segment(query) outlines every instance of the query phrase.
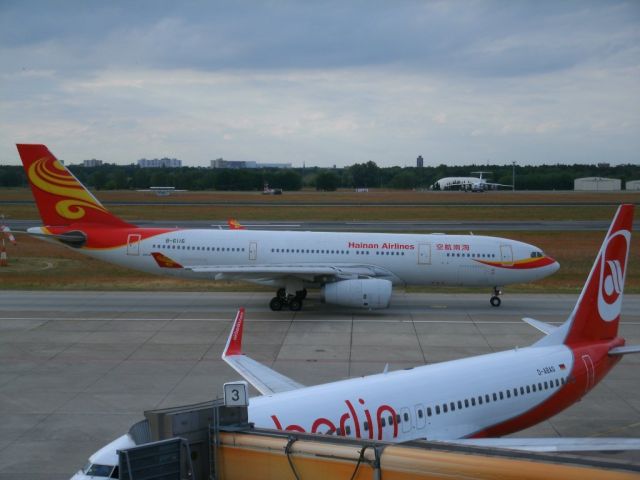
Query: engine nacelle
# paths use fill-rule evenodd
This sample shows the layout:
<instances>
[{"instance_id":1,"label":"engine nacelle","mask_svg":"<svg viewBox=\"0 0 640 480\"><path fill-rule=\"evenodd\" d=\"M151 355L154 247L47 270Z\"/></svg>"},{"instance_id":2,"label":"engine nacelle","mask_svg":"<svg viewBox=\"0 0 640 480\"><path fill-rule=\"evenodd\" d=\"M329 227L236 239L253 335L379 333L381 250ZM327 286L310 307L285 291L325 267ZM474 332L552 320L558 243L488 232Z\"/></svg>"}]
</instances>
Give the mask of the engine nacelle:
<instances>
[{"instance_id":1,"label":"engine nacelle","mask_svg":"<svg viewBox=\"0 0 640 480\"><path fill-rule=\"evenodd\" d=\"M372 309L379 309L388 308L392 292L392 281L381 279L351 279L326 284L323 289L324 296L326 303L336 304L344 306L365 308Z\"/></svg>"}]
</instances>

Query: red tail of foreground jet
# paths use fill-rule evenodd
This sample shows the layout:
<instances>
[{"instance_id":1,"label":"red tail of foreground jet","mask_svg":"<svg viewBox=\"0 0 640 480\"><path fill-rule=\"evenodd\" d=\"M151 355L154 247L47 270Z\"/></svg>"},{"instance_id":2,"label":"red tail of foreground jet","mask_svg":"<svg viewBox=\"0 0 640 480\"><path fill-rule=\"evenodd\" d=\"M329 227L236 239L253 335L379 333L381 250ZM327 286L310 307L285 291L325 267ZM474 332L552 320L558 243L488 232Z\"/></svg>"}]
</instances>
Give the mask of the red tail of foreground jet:
<instances>
[{"instance_id":1,"label":"red tail of foreground jet","mask_svg":"<svg viewBox=\"0 0 640 480\"><path fill-rule=\"evenodd\" d=\"M122 220L111 213L52 155L45 145L20 145L18 150L45 226L28 229L31 234L56 239L83 253L102 260L146 272L190 278L243 281L276 287L277 293L270 303L271 309L301 310L308 288L321 288L326 302L344 306L372 309L385 308L390 304L393 284L410 285L484 286L493 288L492 305L499 306L502 285L533 281L554 273L560 265L535 246L509 239L476 235L420 235L377 233L273 231L245 230L236 222L230 222L230 229L191 229L141 228Z\"/></svg>"}]
</instances>

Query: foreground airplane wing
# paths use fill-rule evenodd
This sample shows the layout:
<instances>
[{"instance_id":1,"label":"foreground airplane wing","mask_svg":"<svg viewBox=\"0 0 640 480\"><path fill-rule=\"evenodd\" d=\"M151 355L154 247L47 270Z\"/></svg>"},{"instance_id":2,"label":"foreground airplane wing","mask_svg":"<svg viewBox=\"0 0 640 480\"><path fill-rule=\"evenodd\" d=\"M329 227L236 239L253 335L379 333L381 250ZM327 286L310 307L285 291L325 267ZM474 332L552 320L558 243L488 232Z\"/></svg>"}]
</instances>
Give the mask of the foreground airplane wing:
<instances>
[{"instance_id":1,"label":"foreground airplane wing","mask_svg":"<svg viewBox=\"0 0 640 480\"><path fill-rule=\"evenodd\" d=\"M445 443L468 446L488 447L499 448L522 451L539 452L568 452L591 451L617 451L640 450L640 438L601 437L579 438L563 437L565 438L486 438L470 439L448 440Z\"/></svg>"},{"instance_id":2,"label":"foreground airplane wing","mask_svg":"<svg viewBox=\"0 0 640 480\"><path fill-rule=\"evenodd\" d=\"M264 395L268 395L303 388L303 385L242 354L241 348L243 327L244 323L244 308L239 308L225 348L221 358L240 374L260 392Z\"/></svg>"}]
</instances>

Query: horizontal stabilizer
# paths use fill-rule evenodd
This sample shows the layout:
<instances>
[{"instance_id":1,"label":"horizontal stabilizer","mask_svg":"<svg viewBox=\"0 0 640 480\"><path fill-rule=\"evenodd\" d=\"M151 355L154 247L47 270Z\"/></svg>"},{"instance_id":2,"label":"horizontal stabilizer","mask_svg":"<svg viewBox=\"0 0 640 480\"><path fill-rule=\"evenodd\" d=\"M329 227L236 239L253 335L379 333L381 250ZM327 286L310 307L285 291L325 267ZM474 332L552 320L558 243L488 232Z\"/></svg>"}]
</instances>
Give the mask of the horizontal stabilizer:
<instances>
[{"instance_id":1,"label":"horizontal stabilizer","mask_svg":"<svg viewBox=\"0 0 640 480\"><path fill-rule=\"evenodd\" d=\"M640 438L595 437L585 438L509 438L487 438L448 440L445 442L458 445L499 448L514 450L534 452L564 452L607 451L619 451L640 450Z\"/></svg>"},{"instance_id":2,"label":"horizontal stabilizer","mask_svg":"<svg viewBox=\"0 0 640 480\"><path fill-rule=\"evenodd\" d=\"M536 320L532 318L524 317L522 320L540 331L548 335L557 329L559 327L551 325L547 323Z\"/></svg>"},{"instance_id":3,"label":"horizontal stabilizer","mask_svg":"<svg viewBox=\"0 0 640 480\"><path fill-rule=\"evenodd\" d=\"M628 346L625 346L615 347L608 351L609 355L622 355L629 354L640 353L640 345L632 345Z\"/></svg>"},{"instance_id":4,"label":"horizontal stabilizer","mask_svg":"<svg viewBox=\"0 0 640 480\"><path fill-rule=\"evenodd\" d=\"M244 308L239 308L234 322L224 351L222 355L222 359L241 375L263 395L267 395L304 388L304 385L297 382L250 358L242 353L242 338L244 322Z\"/></svg>"}]
</instances>

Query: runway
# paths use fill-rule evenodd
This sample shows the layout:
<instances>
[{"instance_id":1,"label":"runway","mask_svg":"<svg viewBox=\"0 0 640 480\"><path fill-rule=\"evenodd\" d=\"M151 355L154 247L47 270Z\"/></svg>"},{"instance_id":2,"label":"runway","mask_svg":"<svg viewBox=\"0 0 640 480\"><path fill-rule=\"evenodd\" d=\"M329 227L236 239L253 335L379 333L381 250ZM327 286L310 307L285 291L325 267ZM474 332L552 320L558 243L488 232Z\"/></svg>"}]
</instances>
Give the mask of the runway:
<instances>
[{"instance_id":1,"label":"runway","mask_svg":"<svg viewBox=\"0 0 640 480\"><path fill-rule=\"evenodd\" d=\"M238 379L238 375L219 359L237 306L247 307L244 341L247 354L304 384L309 385L383 371L386 362L391 370L529 345L543 334L519 320L525 316L556 323L563 321L572 308L577 296L504 294L502 308L490 308L487 294L394 294L391 309L371 312L324 305L311 296L302 312L271 312L266 305L271 295L264 293L30 292L0 291L0 479L66 479L84 463L92 452L124 432L148 409L195 403L220 395L223 382ZM640 437L640 354L626 357L585 399L552 419L516 435L521 436L609 436ZM640 295L626 295L620 332L630 344L640 344ZM640 464L639 453L599 454L599 458Z\"/></svg>"},{"instance_id":2,"label":"runway","mask_svg":"<svg viewBox=\"0 0 640 480\"><path fill-rule=\"evenodd\" d=\"M609 220L601 221L597 220L577 221L565 221L390 221L352 221L348 222L330 221L253 221L241 222L246 229L265 230L332 231L349 231L392 232L396 233L409 232L432 233L444 232L513 231L606 231L610 224ZM133 224L143 227L163 227L167 228L178 227L194 229L199 228L228 228L227 221L201 220L196 221L176 220L163 220L159 221L139 220L132 220ZM41 220L6 220L6 224L14 231L23 231L30 227L41 226Z\"/></svg>"}]
</instances>

